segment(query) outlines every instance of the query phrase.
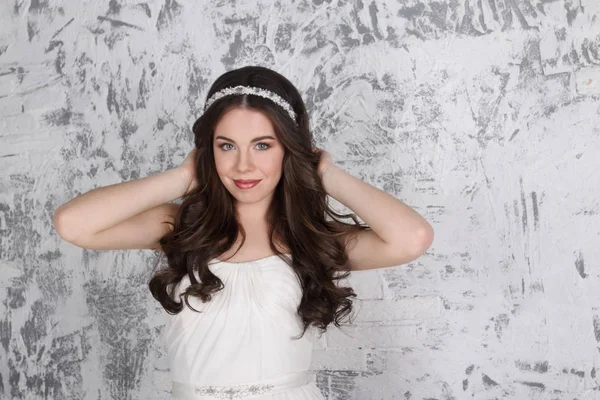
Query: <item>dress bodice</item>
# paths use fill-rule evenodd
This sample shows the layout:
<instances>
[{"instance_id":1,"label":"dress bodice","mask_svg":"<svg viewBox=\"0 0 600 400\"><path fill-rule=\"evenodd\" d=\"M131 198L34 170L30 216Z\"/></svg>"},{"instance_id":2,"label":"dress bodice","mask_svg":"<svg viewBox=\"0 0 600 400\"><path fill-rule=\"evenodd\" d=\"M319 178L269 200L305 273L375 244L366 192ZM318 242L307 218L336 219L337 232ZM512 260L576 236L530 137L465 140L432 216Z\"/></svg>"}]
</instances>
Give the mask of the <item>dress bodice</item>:
<instances>
[{"instance_id":1,"label":"dress bodice","mask_svg":"<svg viewBox=\"0 0 600 400\"><path fill-rule=\"evenodd\" d=\"M291 338L302 334L302 321L297 312L302 293L299 279L293 269L276 254L259 260L235 263L213 259L208 264L210 270L222 280L225 288L212 294L212 299L205 303L193 296L188 297L189 303L197 312L189 308L183 303L183 310L170 318L164 337L173 381L192 383L198 385L229 385L271 378L278 375L308 370L311 362L314 332L311 327L300 340ZM187 274L175 289L176 301L180 301L179 295L191 283Z\"/></svg>"}]
</instances>

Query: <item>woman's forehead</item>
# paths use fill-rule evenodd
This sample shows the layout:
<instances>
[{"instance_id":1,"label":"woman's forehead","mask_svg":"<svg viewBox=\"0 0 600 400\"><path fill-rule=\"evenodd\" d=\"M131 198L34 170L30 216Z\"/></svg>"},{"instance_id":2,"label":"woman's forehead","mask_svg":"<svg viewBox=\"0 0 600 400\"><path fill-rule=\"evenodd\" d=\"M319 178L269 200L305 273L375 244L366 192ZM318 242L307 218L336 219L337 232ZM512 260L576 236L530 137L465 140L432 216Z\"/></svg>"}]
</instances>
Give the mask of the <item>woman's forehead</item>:
<instances>
[{"instance_id":1,"label":"woman's forehead","mask_svg":"<svg viewBox=\"0 0 600 400\"><path fill-rule=\"evenodd\" d=\"M267 133L273 133L273 126L267 115L263 112L251 109L236 107L224 113L215 126L215 131L225 130L226 131L230 130L241 131L253 130L267 131Z\"/></svg>"},{"instance_id":2,"label":"woman's forehead","mask_svg":"<svg viewBox=\"0 0 600 400\"><path fill-rule=\"evenodd\" d=\"M233 142L248 142L253 143L259 140L263 140L272 139L277 140L276 132L270 120L264 113L253 110L236 108L225 113L214 128L214 140L221 139Z\"/></svg>"}]
</instances>

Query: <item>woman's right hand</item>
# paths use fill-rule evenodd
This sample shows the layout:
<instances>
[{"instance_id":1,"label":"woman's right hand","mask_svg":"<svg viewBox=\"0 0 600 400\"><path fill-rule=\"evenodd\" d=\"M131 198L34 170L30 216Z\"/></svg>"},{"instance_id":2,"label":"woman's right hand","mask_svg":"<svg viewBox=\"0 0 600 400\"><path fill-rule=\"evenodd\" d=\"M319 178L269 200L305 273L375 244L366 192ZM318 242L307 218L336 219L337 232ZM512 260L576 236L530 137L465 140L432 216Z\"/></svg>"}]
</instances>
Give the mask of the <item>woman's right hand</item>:
<instances>
[{"instance_id":1,"label":"woman's right hand","mask_svg":"<svg viewBox=\"0 0 600 400\"><path fill-rule=\"evenodd\" d=\"M182 163L179 167L182 172L183 177L185 184L186 189L184 195L188 194L190 192L198 186L198 183L196 175L196 164L197 148L194 147L188 154Z\"/></svg>"}]
</instances>

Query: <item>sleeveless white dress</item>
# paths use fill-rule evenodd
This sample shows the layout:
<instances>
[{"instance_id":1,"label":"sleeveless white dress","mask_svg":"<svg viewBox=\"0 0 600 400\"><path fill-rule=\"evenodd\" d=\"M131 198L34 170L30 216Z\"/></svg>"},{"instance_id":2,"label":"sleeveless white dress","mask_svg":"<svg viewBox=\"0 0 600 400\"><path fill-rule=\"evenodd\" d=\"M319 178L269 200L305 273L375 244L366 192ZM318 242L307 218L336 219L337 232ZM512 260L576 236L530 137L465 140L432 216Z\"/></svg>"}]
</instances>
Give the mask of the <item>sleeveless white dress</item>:
<instances>
[{"instance_id":1,"label":"sleeveless white dress","mask_svg":"<svg viewBox=\"0 0 600 400\"><path fill-rule=\"evenodd\" d=\"M176 315L171 315L165 331L164 340L167 350L172 382L172 398L191 400L241 399L264 400L326 400L309 375L315 329L311 326L300 340L291 339L302 332L301 318L296 311L302 294L300 282L292 268L276 255L258 260L236 263L213 259L208 264L211 271L223 281L224 289L212 294L212 299L206 303L192 296L188 298L190 305L201 313L191 310L183 303L184 309ZM187 274L175 289L176 301L180 300L179 295L191 283ZM197 271L194 276L200 281Z\"/></svg>"}]
</instances>

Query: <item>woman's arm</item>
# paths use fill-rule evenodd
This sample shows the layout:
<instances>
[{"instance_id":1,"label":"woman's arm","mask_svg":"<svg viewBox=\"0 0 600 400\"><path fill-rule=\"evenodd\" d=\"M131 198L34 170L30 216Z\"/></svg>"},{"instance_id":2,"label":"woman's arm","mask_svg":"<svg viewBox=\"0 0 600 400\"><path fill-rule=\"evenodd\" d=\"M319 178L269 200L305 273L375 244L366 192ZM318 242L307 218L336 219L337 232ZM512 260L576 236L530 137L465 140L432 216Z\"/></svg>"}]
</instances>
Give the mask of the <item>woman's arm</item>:
<instances>
[{"instance_id":1,"label":"woman's arm","mask_svg":"<svg viewBox=\"0 0 600 400\"><path fill-rule=\"evenodd\" d=\"M54 215L54 221L55 229L63 239L75 244L84 243L81 247L90 242L89 238L118 224L151 209L157 208L159 215L161 212L159 206L181 197L185 194L189 181L182 169L177 167L144 178L111 185L95 189L74 198L56 209Z\"/></svg>"},{"instance_id":2,"label":"woman's arm","mask_svg":"<svg viewBox=\"0 0 600 400\"><path fill-rule=\"evenodd\" d=\"M434 234L432 226L416 211L393 196L353 176L344 170L334 165L330 165L323 172L322 179L326 190L329 195L350 209L362 219L373 230L369 231L361 231L341 238L341 242L345 245L353 236L356 240L355 246L350 246L347 250L351 269L367 269L394 266L406 263L417 258L427 250L432 243Z\"/></svg>"}]
</instances>

